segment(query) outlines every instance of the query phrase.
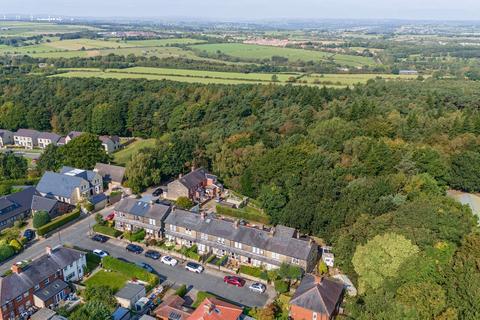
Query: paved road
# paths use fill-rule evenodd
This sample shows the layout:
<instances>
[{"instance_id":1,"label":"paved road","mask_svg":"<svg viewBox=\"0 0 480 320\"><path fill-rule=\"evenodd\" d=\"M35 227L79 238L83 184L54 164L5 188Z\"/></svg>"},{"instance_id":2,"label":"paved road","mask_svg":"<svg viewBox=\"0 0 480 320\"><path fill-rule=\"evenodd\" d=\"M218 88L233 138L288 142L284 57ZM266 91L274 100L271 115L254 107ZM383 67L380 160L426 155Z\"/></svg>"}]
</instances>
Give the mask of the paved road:
<instances>
[{"instance_id":1,"label":"paved road","mask_svg":"<svg viewBox=\"0 0 480 320\"><path fill-rule=\"evenodd\" d=\"M252 293L248 288L251 283L249 280L243 289L227 285L223 283L223 278L225 274L215 270L207 270L201 274L195 274L185 270L184 267L185 263L180 264L175 267L168 266L148 258L143 255L136 255L125 250L125 242L115 239L111 239L104 244L96 242L90 239L91 228L95 223L93 214L92 215L53 235L47 239L41 240L34 244L12 260L6 262L0 266L0 273L7 271L10 267L12 263L26 259L33 259L43 254L46 246L56 246L62 244L72 244L89 250L98 249L105 250L115 257L122 257L133 262L146 262L152 266L162 279L166 279L170 282L192 286L197 290L210 292L231 301L250 307L264 306L267 302L271 302L275 294L273 288L269 288L265 294ZM105 215L111 212L112 208L106 208L99 213Z\"/></svg>"}]
</instances>

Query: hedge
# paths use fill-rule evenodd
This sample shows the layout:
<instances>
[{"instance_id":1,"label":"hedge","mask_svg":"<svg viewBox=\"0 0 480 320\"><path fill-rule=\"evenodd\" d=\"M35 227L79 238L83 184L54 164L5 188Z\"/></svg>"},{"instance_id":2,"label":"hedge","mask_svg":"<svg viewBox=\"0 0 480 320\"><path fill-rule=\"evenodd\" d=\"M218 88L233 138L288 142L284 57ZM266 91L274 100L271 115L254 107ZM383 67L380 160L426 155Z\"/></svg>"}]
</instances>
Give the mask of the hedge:
<instances>
[{"instance_id":1,"label":"hedge","mask_svg":"<svg viewBox=\"0 0 480 320\"><path fill-rule=\"evenodd\" d=\"M274 282L275 290L280 294L285 293L289 291L289 284L285 281L281 280L277 280Z\"/></svg>"},{"instance_id":2,"label":"hedge","mask_svg":"<svg viewBox=\"0 0 480 320\"><path fill-rule=\"evenodd\" d=\"M133 233L131 232L124 232L124 238L132 242L138 242L143 241L146 235L146 231L144 229L140 229Z\"/></svg>"},{"instance_id":3,"label":"hedge","mask_svg":"<svg viewBox=\"0 0 480 320\"><path fill-rule=\"evenodd\" d=\"M262 270L261 268L243 265L241 266L240 267L239 272L244 274L248 275L264 280L268 280L268 276L266 271Z\"/></svg>"},{"instance_id":4,"label":"hedge","mask_svg":"<svg viewBox=\"0 0 480 320\"><path fill-rule=\"evenodd\" d=\"M77 209L72 212L61 216L44 225L37 229L37 234L41 236L42 236L51 231L56 229L65 224L76 219L80 216L80 210Z\"/></svg>"},{"instance_id":5,"label":"hedge","mask_svg":"<svg viewBox=\"0 0 480 320\"><path fill-rule=\"evenodd\" d=\"M112 237L116 238L122 234L122 232L111 227L97 224L96 223L93 227L93 230L98 233L106 235Z\"/></svg>"},{"instance_id":6,"label":"hedge","mask_svg":"<svg viewBox=\"0 0 480 320\"><path fill-rule=\"evenodd\" d=\"M221 215L224 215L234 217L241 219L244 219L264 224L269 224L269 217L267 216L246 211L245 209L234 209L224 206L220 205L216 205L216 212Z\"/></svg>"},{"instance_id":7,"label":"hedge","mask_svg":"<svg viewBox=\"0 0 480 320\"><path fill-rule=\"evenodd\" d=\"M107 256L102 259L102 265L104 269L108 269L116 271L121 273L131 278L135 278L142 281L147 282L149 285L148 291L159 283L159 279L157 275L153 274L138 266L134 264L126 262L121 261L113 257Z\"/></svg>"}]
</instances>

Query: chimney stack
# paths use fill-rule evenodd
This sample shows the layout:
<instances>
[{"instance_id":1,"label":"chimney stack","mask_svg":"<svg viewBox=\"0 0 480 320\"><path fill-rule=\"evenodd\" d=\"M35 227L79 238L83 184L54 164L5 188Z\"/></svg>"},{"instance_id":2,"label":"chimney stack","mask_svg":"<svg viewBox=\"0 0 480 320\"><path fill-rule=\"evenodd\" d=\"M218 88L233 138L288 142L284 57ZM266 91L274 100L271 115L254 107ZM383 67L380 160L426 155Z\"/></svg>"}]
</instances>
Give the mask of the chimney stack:
<instances>
[{"instance_id":1,"label":"chimney stack","mask_svg":"<svg viewBox=\"0 0 480 320\"><path fill-rule=\"evenodd\" d=\"M13 273L20 274L22 271L22 267L19 265L15 264L11 266L11 270Z\"/></svg>"},{"instance_id":2,"label":"chimney stack","mask_svg":"<svg viewBox=\"0 0 480 320\"><path fill-rule=\"evenodd\" d=\"M207 315L211 314L215 307L213 303L207 302L204 306L204 314Z\"/></svg>"},{"instance_id":3,"label":"chimney stack","mask_svg":"<svg viewBox=\"0 0 480 320\"><path fill-rule=\"evenodd\" d=\"M49 246L47 246L46 249L46 253L47 255L51 255L52 253L52 248Z\"/></svg>"}]
</instances>

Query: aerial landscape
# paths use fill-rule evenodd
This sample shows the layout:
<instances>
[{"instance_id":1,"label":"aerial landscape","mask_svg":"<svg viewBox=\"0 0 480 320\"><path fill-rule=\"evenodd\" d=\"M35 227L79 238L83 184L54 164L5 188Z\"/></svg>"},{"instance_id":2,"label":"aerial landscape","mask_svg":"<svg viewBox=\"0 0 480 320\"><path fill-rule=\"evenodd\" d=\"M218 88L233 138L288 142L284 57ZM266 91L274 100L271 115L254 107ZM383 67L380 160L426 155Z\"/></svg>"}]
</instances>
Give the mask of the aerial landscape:
<instances>
[{"instance_id":1,"label":"aerial landscape","mask_svg":"<svg viewBox=\"0 0 480 320\"><path fill-rule=\"evenodd\" d=\"M379 1L247 0L241 1L67 0L5 0L0 9L0 320L155 320L331 320L335 319L384 320L480 320L480 18L480 4L469 0Z\"/></svg>"}]
</instances>

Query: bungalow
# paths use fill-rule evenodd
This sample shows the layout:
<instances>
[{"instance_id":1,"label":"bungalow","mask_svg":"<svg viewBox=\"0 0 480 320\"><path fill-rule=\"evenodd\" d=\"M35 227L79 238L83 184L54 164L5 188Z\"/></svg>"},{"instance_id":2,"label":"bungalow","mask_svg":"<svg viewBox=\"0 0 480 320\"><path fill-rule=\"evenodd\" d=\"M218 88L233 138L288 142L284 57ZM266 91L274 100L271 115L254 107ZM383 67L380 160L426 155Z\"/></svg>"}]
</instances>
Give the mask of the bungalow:
<instances>
[{"instance_id":1,"label":"bungalow","mask_svg":"<svg viewBox=\"0 0 480 320\"><path fill-rule=\"evenodd\" d=\"M13 136L15 146L22 147L26 149L32 149L36 146L38 145L38 138L40 134L41 133L35 130L25 129L19 129Z\"/></svg>"},{"instance_id":2,"label":"bungalow","mask_svg":"<svg viewBox=\"0 0 480 320\"><path fill-rule=\"evenodd\" d=\"M0 148L4 148L6 145L10 145L13 144L13 134L11 131L5 130L1 130L0 128Z\"/></svg>"},{"instance_id":3,"label":"bungalow","mask_svg":"<svg viewBox=\"0 0 480 320\"><path fill-rule=\"evenodd\" d=\"M103 192L103 179L98 173L88 170L77 169L69 167L63 167L59 173L51 172L49 171L45 172L37 186L38 191L42 196L56 199L59 201L74 205L83 200L88 200L93 196Z\"/></svg>"},{"instance_id":4,"label":"bungalow","mask_svg":"<svg viewBox=\"0 0 480 320\"><path fill-rule=\"evenodd\" d=\"M290 306L289 315L292 320L333 320L338 313L343 300L344 290L344 285L338 281L326 278L319 277L308 274L302 280L299 286L290 301Z\"/></svg>"},{"instance_id":5,"label":"bungalow","mask_svg":"<svg viewBox=\"0 0 480 320\"><path fill-rule=\"evenodd\" d=\"M58 135L54 133L46 132L40 132L38 136L38 141L37 143L39 148L44 149L50 144L57 145L57 144L61 137Z\"/></svg>"},{"instance_id":6,"label":"bungalow","mask_svg":"<svg viewBox=\"0 0 480 320\"><path fill-rule=\"evenodd\" d=\"M180 197L186 197L194 201L198 201L202 202L208 199L212 199L222 192L223 188L217 181L217 177L206 172L204 168L198 168L183 176L181 174L178 179L168 184L167 199L176 200Z\"/></svg>"},{"instance_id":7,"label":"bungalow","mask_svg":"<svg viewBox=\"0 0 480 320\"><path fill-rule=\"evenodd\" d=\"M16 220L20 220L26 218L30 213L33 199L35 196L39 196L39 194L34 187L29 187L19 192L8 195L0 198L0 230L4 229L13 225Z\"/></svg>"},{"instance_id":8,"label":"bungalow","mask_svg":"<svg viewBox=\"0 0 480 320\"><path fill-rule=\"evenodd\" d=\"M99 140L101 141L102 145L107 153L112 153L120 148L120 138L117 136L108 136L102 135L104 136L99 136Z\"/></svg>"},{"instance_id":9,"label":"bungalow","mask_svg":"<svg viewBox=\"0 0 480 320\"><path fill-rule=\"evenodd\" d=\"M127 283L120 291L115 294L115 298L120 305L125 308L130 309L134 306L136 302L146 295L146 291L144 286L139 284L131 283Z\"/></svg>"},{"instance_id":10,"label":"bungalow","mask_svg":"<svg viewBox=\"0 0 480 320\"><path fill-rule=\"evenodd\" d=\"M46 247L46 254L26 265L14 264L11 269L13 273L0 279L0 320L14 319L18 318L33 306L40 308L55 306L71 292L67 282L72 281L77 281L83 278L83 271L86 266L86 254L80 251L68 248L60 247L54 248Z\"/></svg>"}]
</instances>

